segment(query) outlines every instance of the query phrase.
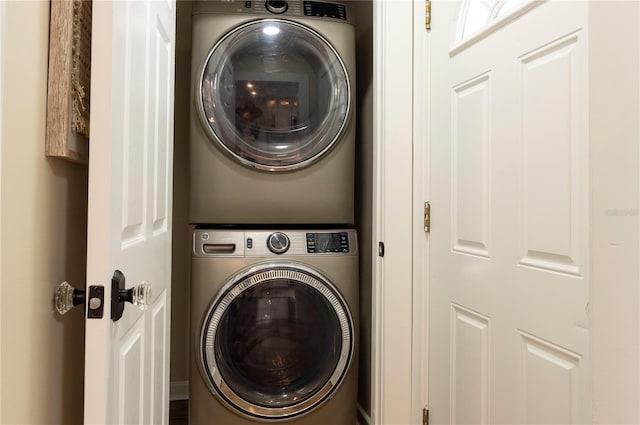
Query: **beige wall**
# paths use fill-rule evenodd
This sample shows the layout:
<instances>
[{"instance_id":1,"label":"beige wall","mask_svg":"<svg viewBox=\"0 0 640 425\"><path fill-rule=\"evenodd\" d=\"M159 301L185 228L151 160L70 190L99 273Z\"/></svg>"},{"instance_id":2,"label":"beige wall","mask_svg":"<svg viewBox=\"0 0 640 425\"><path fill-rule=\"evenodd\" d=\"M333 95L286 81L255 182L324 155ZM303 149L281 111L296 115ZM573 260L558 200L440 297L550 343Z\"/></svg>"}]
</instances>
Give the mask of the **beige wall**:
<instances>
[{"instance_id":1,"label":"beige wall","mask_svg":"<svg viewBox=\"0 0 640 425\"><path fill-rule=\"evenodd\" d=\"M589 3L589 120L591 195L591 271L592 281L590 309L591 317L593 424L640 424L640 270L639 266L640 244L640 120L640 28L640 6L639 2L611 1Z\"/></svg>"},{"instance_id":2,"label":"beige wall","mask_svg":"<svg viewBox=\"0 0 640 425\"><path fill-rule=\"evenodd\" d=\"M61 280L68 280L76 286L82 286L85 277L86 211L86 167L44 157L49 10L49 2L37 1L5 2L5 53L3 70L1 196L1 315L0 319L1 331L1 424L73 424L82 422L83 338L83 318L80 308L61 318L53 312L52 299L54 290Z\"/></svg>"}]
</instances>

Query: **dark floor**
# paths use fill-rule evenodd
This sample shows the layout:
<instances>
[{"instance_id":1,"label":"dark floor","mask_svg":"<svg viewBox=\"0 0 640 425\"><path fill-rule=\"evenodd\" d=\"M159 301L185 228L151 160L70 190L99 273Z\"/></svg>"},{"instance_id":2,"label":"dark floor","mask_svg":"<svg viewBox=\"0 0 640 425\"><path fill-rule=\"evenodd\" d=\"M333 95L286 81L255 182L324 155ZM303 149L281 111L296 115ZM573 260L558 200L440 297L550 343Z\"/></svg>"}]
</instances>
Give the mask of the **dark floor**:
<instances>
[{"instance_id":1,"label":"dark floor","mask_svg":"<svg viewBox=\"0 0 640 425\"><path fill-rule=\"evenodd\" d=\"M175 400L170 402L170 410L169 425L188 425L188 400Z\"/></svg>"}]
</instances>

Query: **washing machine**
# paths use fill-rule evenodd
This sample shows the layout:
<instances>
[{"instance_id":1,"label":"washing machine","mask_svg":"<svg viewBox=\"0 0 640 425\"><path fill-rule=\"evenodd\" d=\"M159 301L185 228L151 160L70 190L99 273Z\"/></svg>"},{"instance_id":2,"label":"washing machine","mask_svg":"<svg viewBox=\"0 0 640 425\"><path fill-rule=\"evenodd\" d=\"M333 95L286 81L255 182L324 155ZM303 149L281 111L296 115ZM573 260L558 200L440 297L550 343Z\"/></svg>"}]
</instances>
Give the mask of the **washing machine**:
<instances>
[{"instance_id":1,"label":"washing machine","mask_svg":"<svg viewBox=\"0 0 640 425\"><path fill-rule=\"evenodd\" d=\"M218 230L196 229L193 235L191 308L192 312L191 328L193 347L190 364L190 425L242 425L279 422L309 425L352 425L356 423L358 306L358 250L355 230Z\"/></svg>"},{"instance_id":2,"label":"washing machine","mask_svg":"<svg viewBox=\"0 0 640 425\"><path fill-rule=\"evenodd\" d=\"M193 2L190 141L190 222L198 224L298 224L307 223L352 224L354 220L355 70L355 37L349 5L339 3L295 0L226 0L210 0Z\"/></svg>"}]
</instances>

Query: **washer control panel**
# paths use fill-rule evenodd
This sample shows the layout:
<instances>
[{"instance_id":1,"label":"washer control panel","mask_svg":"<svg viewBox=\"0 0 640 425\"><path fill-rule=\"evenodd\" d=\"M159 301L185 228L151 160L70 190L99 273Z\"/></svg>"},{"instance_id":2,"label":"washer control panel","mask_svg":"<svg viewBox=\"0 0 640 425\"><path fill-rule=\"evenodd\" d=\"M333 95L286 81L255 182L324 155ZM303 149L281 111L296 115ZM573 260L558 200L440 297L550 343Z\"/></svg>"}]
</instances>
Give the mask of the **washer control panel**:
<instances>
[{"instance_id":1,"label":"washer control panel","mask_svg":"<svg viewBox=\"0 0 640 425\"><path fill-rule=\"evenodd\" d=\"M357 236L356 229L315 229L309 230L287 229L261 230L211 229L195 229L193 236L193 256L198 257L279 257L304 256L357 255L358 251Z\"/></svg>"}]
</instances>

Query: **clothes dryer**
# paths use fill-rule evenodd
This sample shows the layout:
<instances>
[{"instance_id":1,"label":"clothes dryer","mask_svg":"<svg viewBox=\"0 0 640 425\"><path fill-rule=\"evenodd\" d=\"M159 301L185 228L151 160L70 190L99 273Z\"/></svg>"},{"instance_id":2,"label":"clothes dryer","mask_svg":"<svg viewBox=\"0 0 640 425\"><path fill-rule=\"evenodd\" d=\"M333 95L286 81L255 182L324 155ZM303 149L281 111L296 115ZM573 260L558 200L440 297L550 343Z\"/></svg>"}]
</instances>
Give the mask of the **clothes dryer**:
<instances>
[{"instance_id":1,"label":"clothes dryer","mask_svg":"<svg viewBox=\"0 0 640 425\"><path fill-rule=\"evenodd\" d=\"M357 400L358 251L355 230L261 231L197 229L193 234L191 323L193 347L190 364L190 424L195 425L246 425L287 420L292 424L319 425L352 425L356 423Z\"/></svg>"},{"instance_id":2,"label":"clothes dryer","mask_svg":"<svg viewBox=\"0 0 640 425\"><path fill-rule=\"evenodd\" d=\"M190 122L190 219L192 223L247 224L354 223L354 147L355 39L351 13L347 5L339 3L293 0L281 1L216 1L194 1L192 27L192 106Z\"/></svg>"}]
</instances>

